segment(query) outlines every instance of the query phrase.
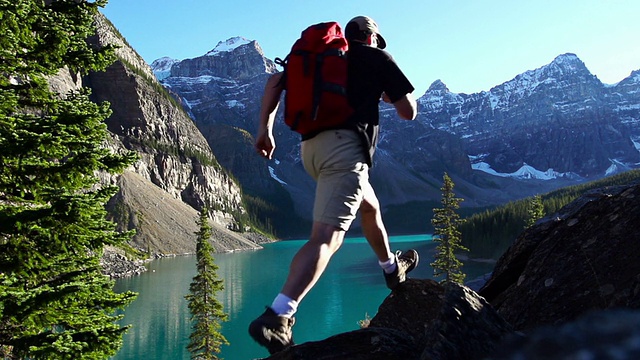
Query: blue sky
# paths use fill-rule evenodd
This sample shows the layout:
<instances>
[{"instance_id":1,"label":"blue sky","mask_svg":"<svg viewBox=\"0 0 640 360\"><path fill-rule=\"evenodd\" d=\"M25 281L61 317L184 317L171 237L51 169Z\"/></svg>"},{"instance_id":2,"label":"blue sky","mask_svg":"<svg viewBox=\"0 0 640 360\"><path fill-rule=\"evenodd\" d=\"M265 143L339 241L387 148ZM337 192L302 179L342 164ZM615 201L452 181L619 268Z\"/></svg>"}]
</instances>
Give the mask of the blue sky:
<instances>
[{"instance_id":1,"label":"blue sky","mask_svg":"<svg viewBox=\"0 0 640 360\"><path fill-rule=\"evenodd\" d=\"M575 53L600 80L608 84L616 83L640 68L640 1L636 0L431 0L389 1L371 0L364 2L348 0L329 2L300 0L173 0L110 0L102 12L110 19L131 45L148 63L163 56L181 59L198 57L213 49L218 42L237 36L258 41L268 58L284 57L303 29L310 24L327 21L337 21L344 25L354 16L367 15L375 18L388 44L387 48L416 87L415 97L421 97L433 81L441 79L453 93L471 93L484 91L511 79L520 73L546 65L560 54Z\"/></svg>"}]
</instances>

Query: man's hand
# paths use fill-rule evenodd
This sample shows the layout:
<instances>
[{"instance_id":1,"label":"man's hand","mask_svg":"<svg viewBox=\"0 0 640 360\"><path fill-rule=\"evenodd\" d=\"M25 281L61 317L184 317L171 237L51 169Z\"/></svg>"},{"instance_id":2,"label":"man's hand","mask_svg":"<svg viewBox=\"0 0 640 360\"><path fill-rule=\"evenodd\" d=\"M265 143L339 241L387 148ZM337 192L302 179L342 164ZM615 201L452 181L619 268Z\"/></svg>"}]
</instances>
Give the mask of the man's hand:
<instances>
[{"instance_id":1,"label":"man's hand","mask_svg":"<svg viewBox=\"0 0 640 360\"><path fill-rule=\"evenodd\" d=\"M273 135L269 132L260 132L256 140L255 146L256 150L261 156L271 160L275 147L275 141Z\"/></svg>"}]
</instances>

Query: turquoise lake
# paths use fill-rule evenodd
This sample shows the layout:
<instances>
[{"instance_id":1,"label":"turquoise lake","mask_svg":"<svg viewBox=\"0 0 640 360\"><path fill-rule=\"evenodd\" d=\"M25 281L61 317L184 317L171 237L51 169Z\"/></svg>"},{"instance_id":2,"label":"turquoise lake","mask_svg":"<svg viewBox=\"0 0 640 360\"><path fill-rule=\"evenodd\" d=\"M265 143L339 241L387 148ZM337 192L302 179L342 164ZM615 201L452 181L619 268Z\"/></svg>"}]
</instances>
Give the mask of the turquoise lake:
<instances>
[{"instance_id":1,"label":"turquoise lake","mask_svg":"<svg viewBox=\"0 0 640 360\"><path fill-rule=\"evenodd\" d=\"M189 293L189 285L196 272L194 255L155 260L147 264L149 270L141 275L117 280L115 291L120 292L128 290L138 292L139 296L125 311L123 323L133 325L125 336L122 349L113 359L119 360L162 359L190 359L186 348L191 329L190 316L184 296ZM390 292L385 285L381 270L373 253L364 238L348 238L333 258L322 278L302 302L296 315L296 324L294 328L294 339L296 343L321 340L336 334L358 329L360 320L375 316L378 307ZM230 360L268 357L268 352L252 341L247 332L248 324L263 312L280 290L288 270L291 258L305 241L299 240L291 240L266 244L262 250L214 254L215 262L219 267L218 274L225 282L225 289L217 295L229 317L229 321L222 324L222 332L231 345L223 346L219 357ZM430 265L433 260L435 246L429 235L391 236L392 250L416 249L420 254L420 264L410 275L414 278L433 278L433 270ZM493 270L494 263L465 261L464 271L469 281Z\"/></svg>"}]
</instances>

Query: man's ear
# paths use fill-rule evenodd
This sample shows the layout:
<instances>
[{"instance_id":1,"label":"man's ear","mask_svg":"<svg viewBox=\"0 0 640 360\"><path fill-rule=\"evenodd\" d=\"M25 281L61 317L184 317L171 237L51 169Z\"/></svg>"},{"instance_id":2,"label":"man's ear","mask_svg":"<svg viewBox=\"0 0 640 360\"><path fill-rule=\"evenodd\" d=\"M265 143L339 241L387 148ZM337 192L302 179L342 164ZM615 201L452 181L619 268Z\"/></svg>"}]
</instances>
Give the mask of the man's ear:
<instances>
[{"instance_id":1,"label":"man's ear","mask_svg":"<svg viewBox=\"0 0 640 360\"><path fill-rule=\"evenodd\" d=\"M373 36L375 36L371 33L367 35L366 44L371 46L372 45L374 41Z\"/></svg>"}]
</instances>

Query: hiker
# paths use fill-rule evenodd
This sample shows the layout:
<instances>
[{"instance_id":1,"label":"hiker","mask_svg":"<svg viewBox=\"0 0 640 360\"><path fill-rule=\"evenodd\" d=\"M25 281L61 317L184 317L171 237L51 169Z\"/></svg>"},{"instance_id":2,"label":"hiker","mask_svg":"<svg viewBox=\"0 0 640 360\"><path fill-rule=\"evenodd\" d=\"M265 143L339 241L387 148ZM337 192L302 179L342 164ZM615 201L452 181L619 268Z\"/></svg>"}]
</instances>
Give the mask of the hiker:
<instances>
[{"instance_id":1,"label":"hiker","mask_svg":"<svg viewBox=\"0 0 640 360\"><path fill-rule=\"evenodd\" d=\"M387 287L394 289L418 263L418 253L412 249L404 253L391 251L387 233L382 221L380 205L368 178L368 173L378 139L379 125L379 100L393 104L401 119L412 120L416 117L417 105L411 94L414 88L389 54L384 50L386 43L373 19L359 15L351 20L344 29L349 48L347 55L348 65L347 92L348 101L354 111L346 123L338 127L302 137L301 148L302 161L305 169L317 182L313 214L313 222L310 238L295 255L290 265L289 274L281 291L264 313L250 324L249 332L253 339L273 354L293 345L292 330L295 320L294 315L300 302L320 277L332 256L339 248L358 210L361 214L361 224L364 235L377 257L382 268ZM262 101L260 115L260 123L255 146L261 156L271 160L275 146L272 130L281 94L285 89L282 72L273 75L268 79Z\"/></svg>"}]
</instances>

